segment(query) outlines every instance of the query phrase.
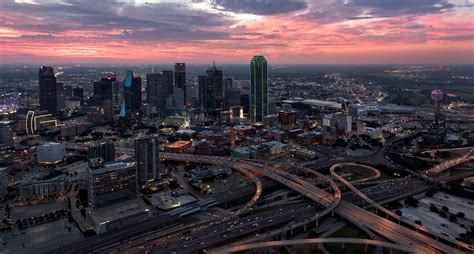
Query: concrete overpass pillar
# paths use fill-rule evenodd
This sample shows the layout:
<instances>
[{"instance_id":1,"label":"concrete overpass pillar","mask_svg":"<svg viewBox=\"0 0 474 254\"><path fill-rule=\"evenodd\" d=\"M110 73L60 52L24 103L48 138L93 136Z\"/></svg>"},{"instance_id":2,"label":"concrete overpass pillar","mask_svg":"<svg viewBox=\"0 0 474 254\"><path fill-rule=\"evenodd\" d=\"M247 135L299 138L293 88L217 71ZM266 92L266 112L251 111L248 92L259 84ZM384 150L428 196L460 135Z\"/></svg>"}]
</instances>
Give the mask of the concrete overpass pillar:
<instances>
[{"instance_id":1,"label":"concrete overpass pillar","mask_svg":"<svg viewBox=\"0 0 474 254\"><path fill-rule=\"evenodd\" d=\"M305 223L304 228L304 232L308 231L307 230L307 225Z\"/></svg>"},{"instance_id":2,"label":"concrete overpass pillar","mask_svg":"<svg viewBox=\"0 0 474 254\"><path fill-rule=\"evenodd\" d=\"M319 219L317 219L316 222L316 227L319 227Z\"/></svg>"},{"instance_id":3,"label":"concrete overpass pillar","mask_svg":"<svg viewBox=\"0 0 474 254\"><path fill-rule=\"evenodd\" d=\"M368 244L365 244L365 247L364 252L367 253L368 248Z\"/></svg>"}]
</instances>

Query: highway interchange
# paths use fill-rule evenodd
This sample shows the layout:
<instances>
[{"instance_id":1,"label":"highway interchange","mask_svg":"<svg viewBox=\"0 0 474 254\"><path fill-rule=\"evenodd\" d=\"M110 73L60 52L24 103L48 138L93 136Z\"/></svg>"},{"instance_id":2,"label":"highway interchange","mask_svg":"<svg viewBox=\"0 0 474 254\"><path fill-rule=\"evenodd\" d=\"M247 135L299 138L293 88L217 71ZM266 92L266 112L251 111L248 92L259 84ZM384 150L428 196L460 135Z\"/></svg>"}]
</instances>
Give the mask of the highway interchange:
<instances>
[{"instance_id":1,"label":"highway interchange","mask_svg":"<svg viewBox=\"0 0 474 254\"><path fill-rule=\"evenodd\" d=\"M309 179L254 161L239 160L234 158L185 154L161 153L161 158L167 160L224 165L228 165L248 175L248 172L259 177L263 176L271 179L304 196L313 201L316 206L309 204L308 207L302 206L300 210L288 207L282 207L277 214L273 209L267 215L264 211L260 216L253 214L249 217L236 215L230 218L220 220L207 226L202 226L190 232L189 236L177 235L167 238L162 237L135 248L127 249L127 252L188 253L228 242L233 239L258 232L267 227L289 223L301 217L307 219L300 223L308 223L316 221L329 212L338 214L358 227L367 228L394 243L403 249L418 253L463 253L462 251L474 251L473 246L449 238L425 228L399 218L397 223L375 214L353 204L354 201L360 202L361 198L366 202L374 206L380 206L374 201L390 195L395 197L406 188L418 188L422 191L429 186L423 181L411 177L390 181L366 188L362 192L334 172L333 177L353 190L356 195L351 194L342 196L338 186L333 180L312 170L315 165L308 164L303 167L304 171L325 184L325 188L320 188L311 183ZM325 167L334 165L335 161L339 163L348 163L355 160L348 157L342 156L333 160L320 160L317 167ZM388 146L384 146L372 155L371 159L385 157ZM261 183L260 188L254 195L251 201L243 211L247 209L256 202L261 192ZM126 233L109 236L114 240L123 239ZM397 218L389 211L385 211L380 207L376 207L387 215ZM357 161L362 161L371 157L358 157ZM225 252L233 252L230 246L229 249L219 249ZM255 242L261 236L257 233L254 238ZM263 235L261 239L268 239L270 235ZM446 162L446 165L453 166L458 164ZM466 161L457 159L456 163L462 163ZM301 216L310 214L314 216ZM126 150L121 152L131 153ZM228 230L231 225L233 230ZM438 239L444 239L443 243ZM187 247L183 247L184 242Z\"/></svg>"}]
</instances>

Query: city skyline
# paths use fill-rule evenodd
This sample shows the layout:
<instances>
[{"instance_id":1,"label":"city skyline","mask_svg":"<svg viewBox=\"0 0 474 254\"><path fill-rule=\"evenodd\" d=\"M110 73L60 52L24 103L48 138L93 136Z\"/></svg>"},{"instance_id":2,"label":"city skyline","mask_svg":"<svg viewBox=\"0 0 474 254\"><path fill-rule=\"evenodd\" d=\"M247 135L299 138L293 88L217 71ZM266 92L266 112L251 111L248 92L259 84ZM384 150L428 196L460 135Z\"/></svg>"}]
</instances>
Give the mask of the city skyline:
<instances>
[{"instance_id":1,"label":"city skyline","mask_svg":"<svg viewBox=\"0 0 474 254\"><path fill-rule=\"evenodd\" d=\"M9 0L0 2L0 60L5 63L33 63L44 64L67 63L95 63L99 64L148 63L183 62L194 64L208 63L211 58L223 64L234 63L245 64L254 55L264 54L273 64L470 64L474 64L472 2L460 0L386 1L362 1L358 0L342 1L242 1L238 3L223 0L209 1L160 1L154 0L144 1L79 1L65 0L60 2L45 0Z\"/></svg>"}]
</instances>

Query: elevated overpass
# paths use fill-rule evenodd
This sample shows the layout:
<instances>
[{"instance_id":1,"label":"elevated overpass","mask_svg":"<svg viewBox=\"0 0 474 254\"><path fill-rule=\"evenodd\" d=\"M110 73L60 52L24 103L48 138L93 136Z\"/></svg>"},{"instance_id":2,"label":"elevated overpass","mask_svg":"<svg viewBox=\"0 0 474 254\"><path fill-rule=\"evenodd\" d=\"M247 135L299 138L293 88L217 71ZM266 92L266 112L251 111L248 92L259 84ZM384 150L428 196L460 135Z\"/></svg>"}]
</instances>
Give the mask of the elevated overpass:
<instances>
[{"instance_id":1,"label":"elevated overpass","mask_svg":"<svg viewBox=\"0 0 474 254\"><path fill-rule=\"evenodd\" d=\"M278 247L283 246L299 245L316 244L342 244L344 247L344 244L352 244L365 245L365 250L370 245L381 247L385 248L390 250L390 254L394 250L403 252L408 253L417 253L415 249L408 247L402 246L395 244L382 241L366 239L350 238L314 238L312 239L299 239L291 240L273 241L261 242L239 245L234 246L223 249L216 251L211 251L210 254L226 254L257 249Z\"/></svg>"},{"instance_id":2,"label":"elevated overpass","mask_svg":"<svg viewBox=\"0 0 474 254\"><path fill-rule=\"evenodd\" d=\"M345 185L349 188L361 198L379 211L384 213L386 216L398 221L399 225L402 222L410 226L416 230L416 232L422 232L426 235L431 235L436 237L436 240L442 239L449 242L454 240L441 234L435 232L431 230L426 227L419 225L403 217L398 215L375 202L368 197L359 190L353 186L350 182L346 180L336 172L337 168L347 165L355 166L359 164L348 163L350 164L336 164L330 167L330 173L339 181ZM461 244L466 248L473 247L458 241L460 245Z\"/></svg>"},{"instance_id":3,"label":"elevated overpass","mask_svg":"<svg viewBox=\"0 0 474 254\"><path fill-rule=\"evenodd\" d=\"M464 155L460 157L450 160L444 161L443 163L439 164L436 166L425 171L423 172L427 175L430 176L434 176L448 169L474 160L474 149L471 149Z\"/></svg>"},{"instance_id":4,"label":"elevated overpass","mask_svg":"<svg viewBox=\"0 0 474 254\"><path fill-rule=\"evenodd\" d=\"M366 227L373 231L390 240L405 247L409 246L419 253L437 253L441 252L450 253L463 253L460 249L474 251L473 246L451 239L445 240L453 245L451 246L438 241L439 238L444 239L440 234L427 232L430 236L425 235L413 230L371 213L361 208L343 201L337 196L320 189L297 176L271 167L254 162L247 162L232 158L212 156L199 156L188 154L183 154L161 153L162 159L203 163L215 163L220 164L232 162L236 166L241 166L255 173L272 179L310 199L332 210L359 227ZM326 177L321 175L326 182L333 182Z\"/></svg>"}]
</instances>

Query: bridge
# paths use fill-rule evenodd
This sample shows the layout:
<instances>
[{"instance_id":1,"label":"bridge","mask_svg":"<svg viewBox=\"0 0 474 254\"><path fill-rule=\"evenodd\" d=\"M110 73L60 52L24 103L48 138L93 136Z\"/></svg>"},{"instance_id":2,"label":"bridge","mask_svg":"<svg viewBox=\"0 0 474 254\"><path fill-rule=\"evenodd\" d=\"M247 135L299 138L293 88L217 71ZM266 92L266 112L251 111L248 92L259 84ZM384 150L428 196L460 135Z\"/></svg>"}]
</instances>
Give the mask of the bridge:
<instances>
[{"instance_id":1,"label":"bridge","mask_svg":"<svg viewBox=\"0 0 474 254\"><path fill-rule=\"evenodd\" d=\"M395 219L399 224L402 222L416 229L416 232L422 232L426 235L431 235L436 237L436 240L442 239L449 242L453 240L452 239L443 235L430 230L426 227L417 224L403 217L398 215L375 202L368 197L341 176L337 174L336 169L343 166L350 165L354 166L359 164L348 163L350 164L336 164L330 167L330 173L339 181L345 185L365 201L369 203L371 206L375 207L377 211L383 212L386 216ZM459 242L467 248L472 247L466 244ZM360 166L365 166L364 164Z\"/></svg>"},{"instance_id":2,"label":"bridge","mask_svg":"<svg viewBox=\"0 0 474 254\"><path fill-rule=\"evenodd\" d=\"M210 254L225 254L238 252L257 249L266 248L270 248L283 246L315 244L342 244L343 246L346 244L354 244L365 245L366 251L369 245L386 248L390 250L390 254L394 250L400 251L408 253L417 253L415 249L408 247L402 246L395 244L382 241L368 239L348 238L313 238L311 239L299 239L291 240L273 241L261 242L239 245L234 246L217 251L211 251Z\"/></svg>"},{"instance_id":3,"label":"bridge","mask_svg":"<svg viewBox=\"0 0 474 254\"><path fill-rule=\"evenodd\" d=\"M460 157L450 160L442 162L444 163L439 164L436 166L425 171L424 172L425 174L429 176L433 176L438 174L450 168L472 161L474 161L474 149L471 149L464 155Z\"/></svg>"},{"instance_id":4,"label":"bridge","mask_svg":"<svg viewBox=\"0 0 474 254\"><path fill-rule=\"evenodd\" d=\"M369 212L364 209L340 200L340 196L338 197L325 191L320 189L297 176L271 167L254 162L247 162L231 158L212 156L199 156L187 154L160 153L163 159L181 161L203 163L203 162L220 164L232 161L235 165L239 165L253 172L264 176L276 181L285 186L296 191L302 195L332 210L355 225L361 227L366 227L391 241L403 246L413 248L416 252L423 253L436 253L440 252L451 253L462 253L461 248L465 250L474 251L473 246L451 239L447 239L455 248L438 241L439 238L443 239L447 237L430 231L426 235L418 232ZM323 175L321 175L325 181L332 182L332 180ZM416 228L416 230L424 231L429 231L425 228Z\"/></svg>"},{"instance_id":5,"label":"bridge","mask_svg":"<svg viewBox=\"0 0 474 254\"><path fill-rule=\"evenodd\" d=\"M335 183L325 175L318 174L318 177L336 188L333 188L333 194L321 189L306 181L302 178L293 174L268 166L259 163L226 157L194 155L188 154L160 153L160 159L188 162L217 164L220 165L232 165L233 168L243 168L257 175L261 175L269 178L295 191L321 205L325 207L324 213L333 212L338 214L355 225L362 228L365 227L375 232L398 245L410 248L419 253L437 253L441 252L450 253L464 253L461 251L474 251L473 246L458 241L433 232L425 228L418 225L412 229L402 225L400 225L401 219L397 223L381 217L366 210L341 200L341 196L340 191ZM131 153L133 149L123 149L127 154ZM374 202L367 198L369 202ZM387 215L390 213L384 211ZM443 239L444 243L439 241ZM467 158L471 159L471 155Z\"/></svg>"}]
</instances>

